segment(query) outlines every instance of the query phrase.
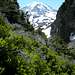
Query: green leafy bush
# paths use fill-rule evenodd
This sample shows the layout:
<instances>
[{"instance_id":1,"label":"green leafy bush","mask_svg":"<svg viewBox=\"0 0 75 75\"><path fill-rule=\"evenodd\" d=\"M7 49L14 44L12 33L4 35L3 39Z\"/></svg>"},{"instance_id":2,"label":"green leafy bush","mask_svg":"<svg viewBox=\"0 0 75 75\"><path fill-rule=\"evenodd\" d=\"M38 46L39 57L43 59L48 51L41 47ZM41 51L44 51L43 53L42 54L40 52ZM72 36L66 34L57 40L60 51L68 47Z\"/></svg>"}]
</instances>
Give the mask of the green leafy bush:
<instances>
[{"instance_id":1,"label":"green leafy bush","mask_svg":"<svg viewBox=\"0 0 75 75\"><path fill-rule=\"evenodd\" d=\"M0 75L74 75L75 73L75 65L74 63L70 63L72 62L67 58L65 58L59 55L58 52L55 51L49 48L45 45L42 44L35 40L32 40L34 39L27 36L21 35L20 35L14 32L10 26L4 22L2 18L0 18ZM55 38L57 39L53 39L57 41L54 41L52 40L53 45L56 49L56 47L61 49L65 48L63 47L65 45L63 44L63 46L62 46L59 45L63 43L60 39ZM58 41L58 45L57 43Z\"/></svg>"}]
</instances>

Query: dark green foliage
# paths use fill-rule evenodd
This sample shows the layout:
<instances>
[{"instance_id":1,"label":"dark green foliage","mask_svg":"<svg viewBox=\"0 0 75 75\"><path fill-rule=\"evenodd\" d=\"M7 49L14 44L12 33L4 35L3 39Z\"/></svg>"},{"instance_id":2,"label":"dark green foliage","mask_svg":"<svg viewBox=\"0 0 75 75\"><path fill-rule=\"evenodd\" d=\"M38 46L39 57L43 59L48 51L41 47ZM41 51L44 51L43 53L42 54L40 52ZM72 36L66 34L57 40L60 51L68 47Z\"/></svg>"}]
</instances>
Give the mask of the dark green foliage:
<instances>
[{"instance_id":1,"label":"dark green foliage","mask_svg":"<svg viewBox=\"0 0 75 75\"><path fill-rule=\"evenodd\" d=\"M42 44L38 41L37 41L30 37L23 35L18 34L13 31L14 28L4 22L4 17L0 17L0 75L75 75L75 49L67 49L67 45L66 44L60 37L56 36L55 36L51 39L50 40L49 45L47 42L47 46ZM28 31L33 32L32 35L36 34L39 35L47 41L47 39L45 35L41 30L41 28L37 28L39 29L35 31L32 25L30 25L29 20L24 17L28 17L28 16L27 12L25 15L22 11L19 11L19 7L17 1L15 0L0 0L0 11L5 14L5 15L11 24L12 23L16 23L21 24L24 28L25 31ZM26 21L24 20L26 19Z\"/></svg>"},{"instance_id":2,"label":"dark green foliage","mask_svg":"<svg viewBox=\"0 0 75 75\"><path fill-rule=\"evenodd\" d=\"M9 33L10 31L10 26L9 26L3 22L3 21L0 16L0 39L1 37L4 38L10 35Z\"/></svg>"},{"instance_id":3,"label":"dark green foliage","mask_svg":"<svg viewBox=\"0 0 75 75\"><path fill-rule=\"evenodd\" d=\"M47 38L47 37L43 31L42 33L42 28L39 27L35 32L40 35L45 39Z\"/></svg>"},{"instance_id":4,"label":"dark green foliage","mask_svg":"<svg viewBox=\"0 0 75 75\"><path fill-rule=\"evenodd\" d=\"M23 24L25 31L34 31L34 30L33 26L27 23L26 23L24 24Z\"/></svg>"},{"instance_id":5,"label":"dark green foliage","mask_svg":"<svg viewBox=\"0 0 75 75\"><path fill-rule=\"evenodd\" d=\"M12 11L17 12L16 8L17 10L19 7L18 2L17 4L17 0L0 0L0 11L4 13Z\"/></svg>"},{"instance_id":6,"label":"dark green foliage","mask_svg":"<svg viewBox=\"0 0 75 75\"><path fill-rule=\"evenodd\" d=\"M13 53L12 48L9 48L9 44L7 40L5 39L8 38L9 38L11 34L10 35L11 29L11 27L4 23L0 17L1 21L0 19L0 67L2 67L4 69L2 73L1 71L2 75L6 75L4 74L9 75L7 74L11 75L9 74L14 75L15 72L16 74L17 59L16 61L15 54L13 57Z\"/></svg>"},{"instance_id":7,"label":"dark green foliage","mask_svg":"<svg viewBox=\"0 0 75 75\"><path fill-rule=\"evenodd\" d=\"M64 40L60 38L60 37L55 35L55 36L49 39L50 45L55 51L59 51L60 53L60 50L66 49L67 47L66 41L65 43Z\"/></svg>"},{"instance_id":8,"label":"dark green foliage","mask_svg":"<svg viewBox=\"0 0 75 75\"><path fill-rule=\"evenodd\" d=\"M10 23L14 23L18 21L19 15L19 6L17 2L17 0L1 0L0 3L0 12L4 13L5 15L8 19Z\"/></svg>"},{"instance_id":9,"label":"dark green foliage","mask_svg":"<svg viewBox=\"0 0 75 75\"><path fill-rule=\"evenodd\" d=\"M59 56L59 54L55 51L54 51L46 46L44 45L43 45L35 40L34 40L29 37L21 35L19 35L13 32L11 27L3 22L3 21L0 17L0 33L1 31L0 36L1 34L0 41L0 75L74 75L75 73L75 64L71 64L71 63L68 58L63 58L65 57ZM59 45L63 43L63 42L60 41L60 39L58 39L59 44L53 42L53 41L51 42L55 45L58 45L59 46L59 48L63 49L61 45L60 47ZM3 28L5 29L2 29Z\"/></svg>"},{"instance_id":10,"label":"dark green foliage","mask_svg":"<svg viewBox=\"0 0 75 75\"><path fill-rule=\"evenodd\" d=\"M32 25L30 25L30 21L29 23L27 16L28 18L28 14L26 13L25 15L24 12L19 9L19 4L18 6L17 0L0 0L0 13L4 14L4 15L8 20L11 24L17 23L22 25L24 27L25 31L33 31L34 29Z\"/></svg>"},{"instance_id":11,"label":"dark green foliage","mask_svg":"<svg viewBox=\"0 0 75 75\"><path fill-rule=\"evenodd\" d=\"M20 11L20 19L19 23L24 27L25 31L34 31L34 29L32 25L31 25L29 21L29 17L28 12L24 13L23 11Z\"/></svg>"}]
</instances>

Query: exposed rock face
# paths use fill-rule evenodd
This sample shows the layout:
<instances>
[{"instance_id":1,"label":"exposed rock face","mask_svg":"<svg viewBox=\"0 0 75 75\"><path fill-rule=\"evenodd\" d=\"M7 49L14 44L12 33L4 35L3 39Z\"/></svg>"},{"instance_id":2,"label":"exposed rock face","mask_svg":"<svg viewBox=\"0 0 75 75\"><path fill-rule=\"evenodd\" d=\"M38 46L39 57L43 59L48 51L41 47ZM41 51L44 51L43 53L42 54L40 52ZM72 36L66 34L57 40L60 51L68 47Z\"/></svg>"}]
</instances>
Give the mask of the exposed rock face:
<instances>
[{"instance_id":1,"label":"exposed rock face","mask_svg":"<svg viewBox=\"0 0 75 75\"><path fill-rule=\"evenodd\" d=\"M65 1L59 9L57 13L56 19L52 25L51 24L52 29L51 30L51 34L52 36L56 34L57 35L64 39L64 41L69 42L70 41L69 37L71 33L75 33L75 0L65 0Z\"/></svg>"}]
</instances>

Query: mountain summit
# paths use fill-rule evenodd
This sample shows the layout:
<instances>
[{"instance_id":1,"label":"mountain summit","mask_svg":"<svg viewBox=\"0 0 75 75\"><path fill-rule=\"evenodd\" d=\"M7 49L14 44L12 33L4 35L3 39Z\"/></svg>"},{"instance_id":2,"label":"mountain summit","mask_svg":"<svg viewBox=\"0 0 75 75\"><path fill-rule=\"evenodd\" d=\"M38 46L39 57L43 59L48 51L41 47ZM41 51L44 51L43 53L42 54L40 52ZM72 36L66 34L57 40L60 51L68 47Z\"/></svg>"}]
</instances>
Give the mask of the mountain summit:
<instances>
[{"instance_id":1,"label":"mountain summit","mask_svg":"<svg viewBox=\"0 0 75 75\"><path fill-rule=\"evenodd\" d=\"M41 30L46 33L47 36L51 36L50 35L49 31L50 33L50 27L51 23L53 23L56 18L56 11L50 7L49 8L46 4L39 2L35 2L31 4L30 4L27 6L21 9L26 13L27 12L28 12L29 18L30 23L33 24L33 25L36 30L39 26L40 27L44 30Z\"/></svg>"}]
</instances>

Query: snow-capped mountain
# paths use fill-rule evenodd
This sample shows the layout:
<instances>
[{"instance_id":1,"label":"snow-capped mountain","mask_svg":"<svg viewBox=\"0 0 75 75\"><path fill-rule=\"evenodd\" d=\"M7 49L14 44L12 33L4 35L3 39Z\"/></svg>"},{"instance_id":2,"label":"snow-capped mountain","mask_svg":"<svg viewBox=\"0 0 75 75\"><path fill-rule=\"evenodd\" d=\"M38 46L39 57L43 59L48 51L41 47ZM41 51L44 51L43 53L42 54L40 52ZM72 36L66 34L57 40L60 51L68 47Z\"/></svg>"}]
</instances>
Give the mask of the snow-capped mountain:
<instances>
[{"instance_id":1,"label":"snow-capped mountain","mask_svg":"<svg viewBox=\"0 0 75 75\"><path fill-rule=\"evenodd\" d=\"M33 25L36 30L39 26L40 27L44 30L41 31L45 32L48 37L50 36L50 28L51 30L50 26L52 22L56 19L56 11L49 7L45 4L40 2L35 2L21 9L25 12L28 12L29 18L30 23L33 24Z\"/></svg>"}]
</instances>

